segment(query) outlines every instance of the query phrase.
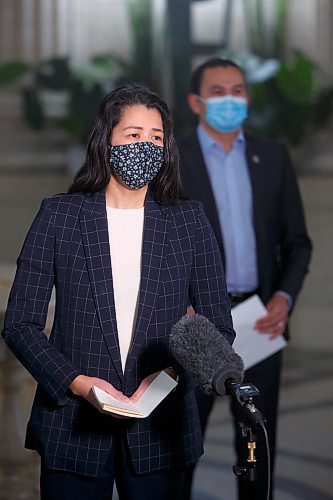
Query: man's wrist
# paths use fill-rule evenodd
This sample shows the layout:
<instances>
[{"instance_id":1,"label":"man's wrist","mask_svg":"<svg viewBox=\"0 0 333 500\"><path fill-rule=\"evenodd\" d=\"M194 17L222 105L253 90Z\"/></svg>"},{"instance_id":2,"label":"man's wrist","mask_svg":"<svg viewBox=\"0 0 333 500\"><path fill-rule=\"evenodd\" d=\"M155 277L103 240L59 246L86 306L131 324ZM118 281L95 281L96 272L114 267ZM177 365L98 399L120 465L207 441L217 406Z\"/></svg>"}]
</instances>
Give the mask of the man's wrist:
<instances>
[{"instance_id":1,"label":"man's wrist","mask_svg":"<svg viewBox=\"0 0 333 500\"><path fill-rule=\"evenodd\" d=\"M277 290L274 294L274 295L278 295L282 296L287 300L288 306L288 311L290 311L293 305L293 300L290 294L282 290Z\"/></svg>"}]
</instances>

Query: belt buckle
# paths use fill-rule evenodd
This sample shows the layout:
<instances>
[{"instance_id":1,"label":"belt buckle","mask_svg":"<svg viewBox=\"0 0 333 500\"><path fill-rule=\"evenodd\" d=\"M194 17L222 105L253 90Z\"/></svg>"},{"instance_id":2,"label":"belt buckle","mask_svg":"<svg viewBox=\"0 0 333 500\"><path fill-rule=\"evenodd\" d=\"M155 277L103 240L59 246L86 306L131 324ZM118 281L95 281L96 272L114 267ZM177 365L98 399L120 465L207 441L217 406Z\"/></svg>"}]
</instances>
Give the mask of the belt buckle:
<instances>
[{"instance_id":1,"label":"belt buckle","mask_svg":"<svg viewBox=\"0 0 333 500\"><path fill-rule=\"evenodd\" d=\"M232 292L229 294L232 298L237 299L242 299L245 295L245 293L243 292Z\"/></svg>"}]
</instances>

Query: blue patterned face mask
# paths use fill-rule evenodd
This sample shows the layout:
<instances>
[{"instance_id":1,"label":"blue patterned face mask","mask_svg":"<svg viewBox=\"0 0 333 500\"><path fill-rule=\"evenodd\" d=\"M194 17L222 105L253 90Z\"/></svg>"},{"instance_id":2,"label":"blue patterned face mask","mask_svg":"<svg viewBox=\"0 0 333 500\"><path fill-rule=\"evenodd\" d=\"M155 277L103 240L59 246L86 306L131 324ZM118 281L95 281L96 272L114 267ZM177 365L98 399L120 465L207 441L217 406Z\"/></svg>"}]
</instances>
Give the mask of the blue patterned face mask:
<instances>
[{"instance_id":1,"label":"blue patterned face mask","mask_svg":"<svg viewBox=\"0 0 333 500\"><path fill-rule=\"evenodd\" d=\"M239 128L248 116L248 109L247 100L243 97L228 95L226 96L205 98L206 112L205 119L208 124L217 131L223 133L234 132Z\"/></svg>"},{"instance_id":2,"label":"blue patterned face mask","mask_svg":"<svg viewBox=\"0 0 333 500\"><path fill-rule=\"evenodd\" d=\"M164 160L164 151L162 147L158 146L151 142L137 142L133 143L113 146L110 147L109 160L110 165L126 186L132 189L139 189L148 184L154 179L162 167Z\"/></svg>"}]
</instances>

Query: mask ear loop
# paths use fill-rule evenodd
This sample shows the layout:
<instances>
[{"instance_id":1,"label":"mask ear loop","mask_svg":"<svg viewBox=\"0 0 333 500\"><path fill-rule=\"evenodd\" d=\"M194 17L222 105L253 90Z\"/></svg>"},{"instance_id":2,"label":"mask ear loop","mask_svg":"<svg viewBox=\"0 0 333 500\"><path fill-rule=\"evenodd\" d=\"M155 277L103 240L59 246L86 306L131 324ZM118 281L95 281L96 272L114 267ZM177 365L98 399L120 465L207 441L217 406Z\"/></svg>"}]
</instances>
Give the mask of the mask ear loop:
<instances>
[{"instance_id":1,"label":"mask ear loop","mask_svg":"<svg viewBox=\"0 0 333 500\"><path fill-rule=\"evenodd\" d=\"M112 149L113 147L112 145L108 145L107 150L107 157L109 166L112 167L111 154Z\"/></svg>"},{"instance_id":2,"label":"mask ear loop","mask_svg":"<svg viewBox=\"0 0 333 500\"><path fill-rule=\"evenodd\" d=\"M206 104L206 99L202 97L198 94L195 94L196 99L199 104L204 105ZM205 112L200 111L199 115L202 116L206 115L205 114Z\"/></svg>"}]
</instances>

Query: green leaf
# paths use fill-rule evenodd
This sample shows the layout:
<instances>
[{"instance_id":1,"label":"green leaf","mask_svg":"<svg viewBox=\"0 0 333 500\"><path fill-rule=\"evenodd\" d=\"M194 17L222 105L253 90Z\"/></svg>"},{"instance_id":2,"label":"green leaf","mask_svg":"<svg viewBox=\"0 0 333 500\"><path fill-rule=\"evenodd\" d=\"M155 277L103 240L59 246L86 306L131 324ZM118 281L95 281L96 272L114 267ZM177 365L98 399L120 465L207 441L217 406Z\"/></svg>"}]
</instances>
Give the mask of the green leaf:
<instances>
[{"instance_id":1,"label":"green leaf","mask_svg":"<svg viewBox=\"0 0 333 500\"><path fill-rule=\"evenodd\" d=\"M4 87L8 85L12 84L16 82L20 79L31 69L30 65L21 61L14 61L6 63L0 65L0 87Z\"/></svg>"},{"instance_id":2,"label":"green leaf","mask_svg":"<svg viewBox=\"0 0 333 500\"><path fill-rule=\"evenodd\" d=\"M116 59L112 57L100 56L101 57L96 57L88 64L84 68L73 69L73 76L84 85L87 89L92 87L96 84L99 83L112 81L120 70L120 65Z\"/></svg>"},{"instance_id":3,"label":"green leaf","mask_svg":"<svg viewBox=\"0 0 333 500\"><path fill-rule=\"evenodd\" d=\"M314 67L310 60L301 55L297 55L291 64L282 63L277 76L277 84L282 94L283 94L292 102L300 104L311 104L313 98L314 88Z\"/></svg>"}]
</instances>

